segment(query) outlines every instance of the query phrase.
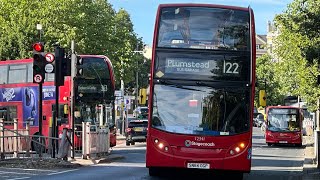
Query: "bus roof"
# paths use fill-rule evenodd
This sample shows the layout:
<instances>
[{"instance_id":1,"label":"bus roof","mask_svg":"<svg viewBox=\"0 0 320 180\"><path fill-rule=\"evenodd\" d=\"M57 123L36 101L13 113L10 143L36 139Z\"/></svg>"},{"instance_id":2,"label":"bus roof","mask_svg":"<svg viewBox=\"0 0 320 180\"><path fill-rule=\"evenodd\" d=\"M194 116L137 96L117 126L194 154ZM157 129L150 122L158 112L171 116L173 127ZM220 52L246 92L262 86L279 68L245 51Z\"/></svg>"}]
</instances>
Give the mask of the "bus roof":
<instances>
[{"instance_id":1,"label":"bus roof","mask_svg":"<svg viewBox=\"0 0 320 180\"><path fill-rule=\"evenodd\" d=\"M291 106L285 106L279 105L281 106L269 106L268 105L267 110L270 109L277 109L275 108L279 109L283 108L284 110L284 108L291 109L300 109L302 108Z\"/></svg>"},{"instance_id":2,"label":"bus roof","mask_svg":"<svg viewBox=\"0 0 320 180\"><path fill-rule=\"evenodd\" d=\"M33 62L33 59L31 58L27 59L23 59L11 60L2 60L0 61L0 65L13 64L20 64Z\"/></svg>"},{"instance_id":3,"label":"bus roof","mask_svg":"<svg viewBox=\"0 0 320 180\"><path fill-rule=\"evenodd\" d=\"M224 5L212 4L206 4L190 3L178 3L176 4L161 4L160 3L159 8L168 7L183 7L181 6L186 7L203 7L216 8L220 8L231 9L236 10L249 11L249 9L250 7L247 8L243 7L233 6Z\"/></svg>"}]
</instances>

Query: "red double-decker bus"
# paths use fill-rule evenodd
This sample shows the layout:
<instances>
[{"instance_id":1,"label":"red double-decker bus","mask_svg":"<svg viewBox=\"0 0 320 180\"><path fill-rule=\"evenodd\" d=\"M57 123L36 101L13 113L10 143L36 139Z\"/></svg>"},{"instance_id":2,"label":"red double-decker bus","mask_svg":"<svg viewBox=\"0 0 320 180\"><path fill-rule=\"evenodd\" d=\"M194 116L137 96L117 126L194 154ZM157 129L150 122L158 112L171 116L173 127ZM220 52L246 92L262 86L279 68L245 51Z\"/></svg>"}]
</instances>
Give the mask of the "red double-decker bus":
<instances>
[{"instance_id":1,"label":"red double-decker bus","mask_svg":"<svg viewBox=\"0 0 320 180\"><path fill-rule=\"evenodd\" d=\"M243 172L249 172L251 167L252 126L255 83L255 34L253 9L247 8L220 5L198 4L161 4L158 9L156 19L154 35L149 100L149 121L146 157L146 165L151 176L159 174L163 168L189 168L233 171L233 176L242 180Z\"/></svg>"},{"instance_id":2,"label":"red double-decker bus","mask_svg":"<svg viewBox=\"0 0 320 180\"><path fill-rule=\"evenodd\" d=\"M38 84L33 84L33 59L22 59L20 60L12 60L0 61L0 118L3 118L5 122L5 128L13 129L13 119L18 117L19 121L18 128L20 129L24 128L27 120L30 120L30 135L39 135L39 91ZM83 66L83 76L77 79L78 84L75 96L76 100L75 105L79 112L75 122L81 124L81 122L90 120L97 123L96 111L89 111L91 112L81 111L82 107L97 105L107 107L113 109L114 105L114 100L115 82L112 64L110 60L105 56L87 55L83 55ZM45 81L43 85L42 95L43 99L42 104L42 136L50 136L49 131L53 117L53 112L55 109L55 98L56 96L54 82L54 74L46 74ZM59 134L61 134L63 127L71 128L71 124L69 108L65 108L70 106L70 76L65 78L64 85L59 87L59 112L58 116L59 122ZM108 118L105 115L105 123L114 123L114 114L110 109ZM77 133L75 137L75 146L81 146L81 133ZM36 144L32 141L30 146L34 149ZM114 146L116 142L114 137L111 145ZM81 127L75 127L77 128L81 130ZM83 118L85 115L86 119Z\"/></svg>"},{"instance_id":3,"label":"red double-decker bus","mask_svg":"<svg viewBox=\"0 0 320 180\"><path fill-rule=\"evenodd\" d=\"M266 143L270 146L274 144L292 144L300 147L302 146L303 132L302 134L303 126L303 121L304 117L301 108L289 106L268 106L266 112L266 116L267 116L265 136L266 138Z\"/></svg>"}]
</instances>

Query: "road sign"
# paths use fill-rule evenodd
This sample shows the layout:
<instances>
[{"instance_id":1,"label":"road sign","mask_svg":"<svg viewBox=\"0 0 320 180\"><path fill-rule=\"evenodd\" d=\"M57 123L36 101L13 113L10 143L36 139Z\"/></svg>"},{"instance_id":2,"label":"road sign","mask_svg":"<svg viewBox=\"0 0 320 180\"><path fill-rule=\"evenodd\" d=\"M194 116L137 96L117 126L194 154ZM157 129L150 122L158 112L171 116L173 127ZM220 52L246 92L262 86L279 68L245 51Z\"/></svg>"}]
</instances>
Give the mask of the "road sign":
<instances>
[{"instance_id":1,"label":"road sign","mask_svg":"<svg viewBox=\"0 0 320 180\"><path fill-rule=\"evenodd\" d=\"M49 53L48 52L45 56L46 61L51 63L52 62L54 61L54 55Z\"/></svg>"},{"instance_id":2,"label":"road sign","mask_svg":"<svg viewBox=\"0 0 320 180\"><path fill-rule=\"evenodd\" d=\"M46 64L45 67L45 72L48 73L52 73L54 69L54 66L51 64Z\"/></svg>"},{"instance_id":3,"label":"road sign","mask_svg":"<svg viewBox=\"0 0 320 180\"><path fill-rule=\"evenodd\" d=\"M41 83L43 79L43 78L40 74L36 74L34 77L34 81L37 83Z\"/></svg>"}]
</instances>

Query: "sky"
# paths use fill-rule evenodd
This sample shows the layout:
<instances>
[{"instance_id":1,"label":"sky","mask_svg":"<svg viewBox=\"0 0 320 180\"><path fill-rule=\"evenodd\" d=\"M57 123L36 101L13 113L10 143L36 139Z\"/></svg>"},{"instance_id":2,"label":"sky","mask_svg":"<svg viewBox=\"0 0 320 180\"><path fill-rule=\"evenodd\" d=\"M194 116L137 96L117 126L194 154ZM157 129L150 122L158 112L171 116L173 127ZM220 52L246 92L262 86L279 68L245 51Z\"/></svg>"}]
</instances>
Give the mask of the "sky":
<instances>
[{"instance_id":1,"label":"sky","mask_svg":"<svg viewBox=\"0 0 320 180\"><path fill-rule=\"evenodd\" d=\"M215 4L219 4L237 6L246 7L250 6L254 11L255 19L256 33L260 35L267 35L267 22L273 20L276 14L281 14L287 9L287 5L294 0L108 0L109 3L112 4L113 8L117 11L121 8L125 9L130 15L132 22L134 26L134 31L137 33L138 37L142 37L142 39L147 45L151 45L153 40L153 36L155 19L156 12L159 4L174 3L196 3Z\"/></svg>"}]
</instances>

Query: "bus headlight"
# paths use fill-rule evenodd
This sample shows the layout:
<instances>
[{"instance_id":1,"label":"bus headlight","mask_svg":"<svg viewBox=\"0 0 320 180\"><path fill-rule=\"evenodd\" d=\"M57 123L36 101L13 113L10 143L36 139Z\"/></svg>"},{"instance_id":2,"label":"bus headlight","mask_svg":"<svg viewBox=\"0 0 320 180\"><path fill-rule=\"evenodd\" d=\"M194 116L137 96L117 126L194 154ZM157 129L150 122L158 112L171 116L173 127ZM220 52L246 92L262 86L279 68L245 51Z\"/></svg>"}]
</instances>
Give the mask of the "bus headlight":
<instances>
[{"instance_id":1,"label":"bus headlight","mask_svg":"<svg viewBox=\"0 0 320 180\"><path fill-rule=\"evenodd\" d=\"M159 138L154 138L153 140L154 144L157 148L158 149L165 152L169 152L170 148L169 149L169 145L166 141L162 140L157 139Z\"/></svg>"},{"instance_id":2,"label":"bus headlight","mask_svg":"<svg viewBox=\"0 0 320 180\"><path fill-rule=\"evenodd\" d=\"M237 143L230 147L227 153L227 156L232 156L237 155L241 153L245 150L248 145L248 142L239 142L241 143Z\"/></svg>"}]
</instances>

